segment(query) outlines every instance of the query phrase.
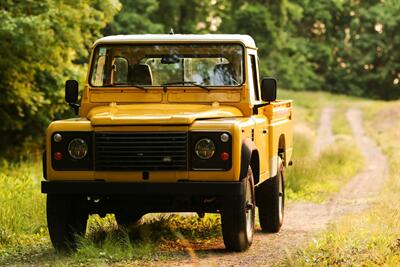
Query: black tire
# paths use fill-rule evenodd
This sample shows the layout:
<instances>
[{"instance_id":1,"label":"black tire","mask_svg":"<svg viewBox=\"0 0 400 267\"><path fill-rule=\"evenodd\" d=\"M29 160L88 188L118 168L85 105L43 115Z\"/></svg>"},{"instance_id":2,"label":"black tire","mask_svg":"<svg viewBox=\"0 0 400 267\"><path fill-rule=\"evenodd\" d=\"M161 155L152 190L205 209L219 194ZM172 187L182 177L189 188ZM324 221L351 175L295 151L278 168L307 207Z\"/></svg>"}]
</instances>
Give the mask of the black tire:
<instances>
[{"instance_id":1,"label":"black tire","mask_svg":"<svg viewBox=\"0 0 400 267\"><path fill-rule=\"evenodd\" d=\"M236 198L225 199L221 211L221 218L223 238L226 249L234 251L243 251L249 248L253 241L255 217L255 200L253 174L251 167L249 167L247 176L243 182L243 191L245 194Z\"/></svg>"},{"instance_id":2,"label":"black tire","mask_svg":"<svg viewBox=\"0 0 400 267\"><path fill-rule=\"evenodd\" d=\"M120 212L116 212L115 214L115 218L119 228L124 229L132 227L137 225L141 223L141 219L143 215L142 213L138 213Z\"/></svg>"},{"instance_id":3,"label":"black tire","mask_svg":"<svg viewBox=\"0 0 400 267\"><path fill-rule=\"evenodd\" d=\"M77 236L85 234L87 225L88 214L85 203L85 198L83 197L56 195L47 194L47 222L51 241L55 249L60 252L68 252L76 249L77 245Z\"/></svg>"},{"instance_id":4,"label":"black tire","mask_svg":"<svg viewBox=\"0 0 400 267\"><path fill-rule=\"evenodd\" d=\"M260 224L262 231L272 233L278 233L283 223L284 211L285 197L283 169L283 163L279 157L278 164L277 175L274 177L267 180L260 185L257 189L257 203L259 210L259 218Z\"/></svg>"}]
</instances>

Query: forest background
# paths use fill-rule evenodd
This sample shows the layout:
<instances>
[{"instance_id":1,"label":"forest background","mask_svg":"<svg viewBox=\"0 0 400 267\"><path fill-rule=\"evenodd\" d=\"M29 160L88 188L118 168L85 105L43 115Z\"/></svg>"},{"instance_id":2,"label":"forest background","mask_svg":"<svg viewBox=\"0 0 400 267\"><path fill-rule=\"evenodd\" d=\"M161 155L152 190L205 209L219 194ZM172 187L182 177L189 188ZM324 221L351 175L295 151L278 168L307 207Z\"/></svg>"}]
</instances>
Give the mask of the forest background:
<instances>
[{"instance_id":1,"label":"forest background","mask_svg":"<svg viewBox=\"0 0 400 267\"><path fill-rule=\"evenodd\" d=\"M171 28L178 34L199 33L232 33L249 34L254 38L259 48L262 75L276 78L280 87L296 90L323 91L385 100L398 99L400 95L400 2L395 0L207 0L42 0L1 0L0 8L0 158L25 158L43 145L44 132L50 121L73 116L72 112L64 102L64 84L67 79L76 79L83 85L92 43L100 36L118 34L169 33Z\"/></svg>"}]
</instances>

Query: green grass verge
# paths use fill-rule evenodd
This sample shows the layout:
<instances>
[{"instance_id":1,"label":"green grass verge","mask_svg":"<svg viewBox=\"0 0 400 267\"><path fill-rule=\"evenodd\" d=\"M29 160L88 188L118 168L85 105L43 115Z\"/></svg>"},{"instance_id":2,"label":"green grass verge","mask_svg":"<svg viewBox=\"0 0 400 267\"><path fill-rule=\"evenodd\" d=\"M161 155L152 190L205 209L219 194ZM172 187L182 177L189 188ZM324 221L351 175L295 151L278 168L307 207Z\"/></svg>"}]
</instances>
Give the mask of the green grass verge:
<instances>
[{"instance_id":1,"label":"green grass verge","mask_svg":"<svg viewBox=\"0 0 400 267\"><path fill-rule=\"evenodd\" d=\"M29 162L20 164L10 164L6 161L1 162L0 185L0 249L9 244L29 244L34 243L45 235L47 227L45 215L45 200L44 195L40 194L40 187L41 167L37 164L33 164Z\"/></svg>"}]
</instances>

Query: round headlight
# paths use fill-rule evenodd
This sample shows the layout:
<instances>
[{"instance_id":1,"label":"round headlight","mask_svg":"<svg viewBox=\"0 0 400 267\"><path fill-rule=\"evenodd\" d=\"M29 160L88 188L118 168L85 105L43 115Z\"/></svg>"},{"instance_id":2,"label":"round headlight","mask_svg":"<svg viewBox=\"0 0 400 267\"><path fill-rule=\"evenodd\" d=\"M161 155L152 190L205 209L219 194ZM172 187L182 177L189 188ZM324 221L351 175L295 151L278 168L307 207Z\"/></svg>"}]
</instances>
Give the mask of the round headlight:
<instances>
[{"instance_id":1,"label":"round headlight","mask_svg":"<svg viewBox=\"0 0 400 267\"><path fill-rule=\"evenodd\" d=\"M82 139L80 138L76 138L71 141L70 142L68 146L68 151L70 156L75 159L83 159L86 155L88 151L88 147L86 142Z\"/></svg>"},{"instance_id":2,"label":"round headlight","mask_svg":"<svg viewBox=\"0 0 400 267\"><path fill-rule=\"evenodd\" d=\"M197 156L202 159L209 159L214 155L216 148L215 150L215 145L213 141L211 139L206 138L198 140L195 146L195 151Z\"/></svg>"}]
</instances>

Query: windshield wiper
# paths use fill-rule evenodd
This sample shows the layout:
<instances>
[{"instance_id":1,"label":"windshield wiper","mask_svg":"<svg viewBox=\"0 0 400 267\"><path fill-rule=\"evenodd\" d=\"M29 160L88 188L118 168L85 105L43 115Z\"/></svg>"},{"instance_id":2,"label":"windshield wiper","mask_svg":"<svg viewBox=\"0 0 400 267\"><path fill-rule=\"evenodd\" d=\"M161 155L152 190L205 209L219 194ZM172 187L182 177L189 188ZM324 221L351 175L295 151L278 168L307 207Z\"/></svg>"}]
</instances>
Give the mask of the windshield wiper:
<instances>
[{"instance_id":1,"label":"windshield wiper","mask_svg":"<svg viewBox=\"0 0 400 267\"><path fill-rule=\"evenodd\" d=\"M135 83L117 83L119 84L114 84L110 86L119 87L130 87L128 86L134 87L138 89L140 89L147 92L148 89L146 88L142 85Z\"/></svg>"},{"instance_id":2,"label":"windshield wiper","mask_svg":"<svg viewBox=\"0 0 400 267\"><path fill-rule=\"evenodd\" d=\"M139 89L144 90L146 93L148 89L143 86L136 83L130 83L126 85L131 86L132 86Z\"/></svg>"},{"instance_id":3,"label":"windshield wiper","mask_svg":"<svg viewBox=\"0 0 400 267\"><path fill-rule=\"evenodd\" d=\"M185 84L189 85L193 85L206 90L209 92L211 89L207 87L197 83L193 81L180 81L176 82L172 82L166 83L161 84L161 86L165 86L164 87L172 85L187 85Z\"/></svg>"}]
</instances>

